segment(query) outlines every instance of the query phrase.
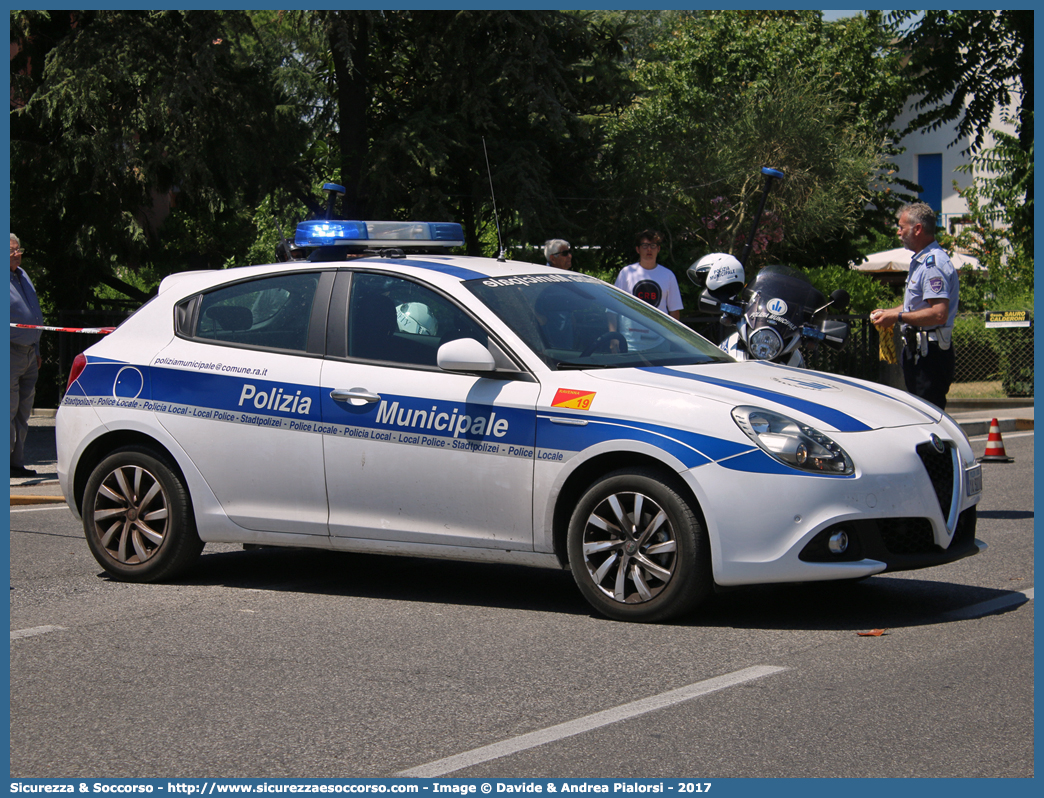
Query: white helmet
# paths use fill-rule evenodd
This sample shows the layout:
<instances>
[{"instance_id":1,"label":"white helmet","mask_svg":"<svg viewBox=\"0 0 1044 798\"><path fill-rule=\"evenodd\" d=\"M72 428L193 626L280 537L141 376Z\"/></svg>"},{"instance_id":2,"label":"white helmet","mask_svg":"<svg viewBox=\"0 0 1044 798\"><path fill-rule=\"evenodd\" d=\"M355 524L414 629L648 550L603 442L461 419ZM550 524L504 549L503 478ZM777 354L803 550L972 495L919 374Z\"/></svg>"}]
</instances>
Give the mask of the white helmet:
<instances>
[{"instance_id":1,"label":"white helmet","mask_svg":"<svg viewBox=\"0 0 1044 798\"><path fill-rule=\"evenodd\" d=\"M697 268L707 267L707 273L706 286L708 290L714 291L728 287L734 291L738 291L743 285L745 281L745 276L742 264L732 255L725 253L712 253L703 257L697 263Z\"/></svg>"},{"instance_id":2,"label":"white helmet","mask_svg":"<svg viewBox=\"0 0 1044 798\"><path fill-rule=\"evenodd\" d=\"M431 314L427 305L418 302L400 304L396 310L397 323L400 331L410 333L423 335L436 336L438 329L438 322Z\"/></svg>"}]
</instances>

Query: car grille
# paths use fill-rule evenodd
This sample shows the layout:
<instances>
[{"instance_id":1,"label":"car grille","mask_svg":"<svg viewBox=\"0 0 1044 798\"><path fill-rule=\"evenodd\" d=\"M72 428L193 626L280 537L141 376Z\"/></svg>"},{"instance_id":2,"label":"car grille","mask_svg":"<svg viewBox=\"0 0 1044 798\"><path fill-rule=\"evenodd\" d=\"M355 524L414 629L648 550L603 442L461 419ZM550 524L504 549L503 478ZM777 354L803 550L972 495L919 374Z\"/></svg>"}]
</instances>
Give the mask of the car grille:
<instances>
[{"instance_id":1,"label":"car grille","mask_svg":"<svg viewBox=\"0 0 1044 798\"><path fill-rule=\"evenodd\" d=\"M922 443L916 449L929 477L938 500L944 518L947 518L950 512L952 498L955 487L955 479L953 459L948 443L940 454L931 443Z\"/></svg>"},{"instance_id":2,"label":"car grille","mask_svg":"<svg viewBox=\"0 0 1044 798\"><path fill-rule=\"evenodd\" d=\"M930 520L926 518L895 518L883 523L881 527L881 538L886 548L890 554L916 554L927 553L937 549Z\"/></svg>"}]
</instances>

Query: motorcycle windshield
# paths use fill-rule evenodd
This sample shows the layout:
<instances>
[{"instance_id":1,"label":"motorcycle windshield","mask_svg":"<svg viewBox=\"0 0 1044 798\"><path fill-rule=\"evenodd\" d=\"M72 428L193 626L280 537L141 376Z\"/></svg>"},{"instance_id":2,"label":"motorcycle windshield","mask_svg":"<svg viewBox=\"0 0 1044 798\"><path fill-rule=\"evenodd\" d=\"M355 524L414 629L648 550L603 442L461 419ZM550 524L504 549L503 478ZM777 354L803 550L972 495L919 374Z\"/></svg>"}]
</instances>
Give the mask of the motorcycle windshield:
<instances>
[{"instance_id":1,"label":"motorcycle windshield","mask_svg":"<svg viewBox=\"0 0 1044 798\"><path fill-rule=\"evenodd\" d=\"M752 329L768 326L775 327L785 340L801 331L804 322L812 322L814 313L828 303L826 299L800 272L785 266L766 266L761 269L755 278L744 291L744 299L746 303L746 320Z\"/></svg>"}]
</instances>

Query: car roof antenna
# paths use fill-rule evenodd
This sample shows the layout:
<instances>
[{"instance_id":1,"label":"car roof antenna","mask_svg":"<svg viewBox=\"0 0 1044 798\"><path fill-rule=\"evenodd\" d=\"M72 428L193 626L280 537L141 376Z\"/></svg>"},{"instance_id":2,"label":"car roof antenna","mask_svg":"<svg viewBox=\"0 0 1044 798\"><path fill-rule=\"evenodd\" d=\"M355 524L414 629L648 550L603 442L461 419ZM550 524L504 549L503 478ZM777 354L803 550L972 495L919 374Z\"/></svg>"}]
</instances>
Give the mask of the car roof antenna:
<instances>
[{"instance_id":1,"label":"car roof antenna","mask_svg":"<svg viewBox=\"0 0 1044 798\"><path fill-rule=\"evenodd\" d=\"M482 141L490 184L491 192L498 242L499 252L497 260L503 263L506 259L506 252L503 245L501 234L493 184L491 171L488 158L488 152L486 148L485 138L482 136Z\"/></svg>"}]
</instances>

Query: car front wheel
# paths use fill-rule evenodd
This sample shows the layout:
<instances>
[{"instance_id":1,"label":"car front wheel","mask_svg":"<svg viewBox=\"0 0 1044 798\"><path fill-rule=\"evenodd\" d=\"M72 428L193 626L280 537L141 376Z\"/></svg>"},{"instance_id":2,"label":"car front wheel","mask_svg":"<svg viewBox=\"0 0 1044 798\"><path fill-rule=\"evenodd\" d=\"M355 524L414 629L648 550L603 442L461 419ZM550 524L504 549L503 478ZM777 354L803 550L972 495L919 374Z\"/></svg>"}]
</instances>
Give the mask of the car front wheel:
<instances>
[{"instance_id":1,"label":"car front wheel","mask_svg":"<svg viewBox=\"0 0 1044 798\"><path fill-rule=\"evenodd\" d=\"M197 559L203 547L196 529L188 492L174 468L149 449L133 447L116 451L99 463L88 480L82 504L82 515L87 542L95 558L110 575L125 581L150 582L173 577L187 568Z\"/></svg>"},{"instance_id":2,"label":"car front wheel","mask_svg":"<svg viewBox=\"0 0 1044 798\"><path fill-rule=\"evenodd\" d=\"M709 593L712 582L709 547L705 531L674 476L652 470L636 469L612 472L594 483L584 494L571 517L567 542L570 565L575 580L587 600L602 614L618 620L651 622L667 620L692 610Z\"/></svg>"}]
</instances>

